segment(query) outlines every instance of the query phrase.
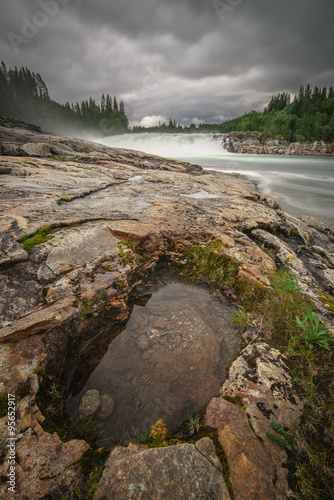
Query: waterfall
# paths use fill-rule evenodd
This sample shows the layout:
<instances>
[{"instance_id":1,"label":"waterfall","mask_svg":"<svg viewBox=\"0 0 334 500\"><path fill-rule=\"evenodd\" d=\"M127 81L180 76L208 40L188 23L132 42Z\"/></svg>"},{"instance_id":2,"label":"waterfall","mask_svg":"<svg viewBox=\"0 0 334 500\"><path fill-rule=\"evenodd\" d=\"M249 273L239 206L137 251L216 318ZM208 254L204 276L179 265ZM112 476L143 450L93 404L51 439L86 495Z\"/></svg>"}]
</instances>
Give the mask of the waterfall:
<instances>
[{"instance_id":1,"label":"waterfall","mask_svg":"<svg viewBox=\"0 0 334 500\"><path fill-rule=\"evenodd\" d=\"M171 134L149 133L140 133L136 134L126 134L106 137L98 141L107 146L138 150L147 153L154 154L166 157L172 157L176 158L183 157L197 157L223 155L228 153L223 147L221 143L222 139L220 135L215 136L211 134Z\"/></svg>"}]
</instances>

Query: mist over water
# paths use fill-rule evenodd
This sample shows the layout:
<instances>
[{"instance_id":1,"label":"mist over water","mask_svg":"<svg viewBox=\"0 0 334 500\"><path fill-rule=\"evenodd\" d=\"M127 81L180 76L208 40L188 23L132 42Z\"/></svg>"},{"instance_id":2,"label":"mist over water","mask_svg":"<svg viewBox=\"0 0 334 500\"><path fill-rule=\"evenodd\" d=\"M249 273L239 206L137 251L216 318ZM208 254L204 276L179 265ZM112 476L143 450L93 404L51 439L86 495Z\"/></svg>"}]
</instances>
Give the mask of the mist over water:
<instances>
[{"instance_id":1,"label":"mist over water","mask_svg":"<svg viewBox=\"0 0 334 500\"><path fill-rule=\"evenodd\" d=\"M212 135L204 134L167 134L141 133L139 134L126 134L104 138L101 142L106 145L114 147L119 147L138 150L165 157L176 158L183 156L194 158L204 156L222 155L229 154L221 145L221 140L215 139Z\"/></svg>"},{"instance_id":2,"label":"mist over water","mask_svg":"<svg viewBox=\"0 0 334 500\"><path fill-rule=\"evenodd\" d=\"M143 133L139 134L127 134L116 136L111 136L98 141L108 146L139 150L149 153L199 164L204 168L227 172L235 172L249 176L256 180L260 191L278 202L284 211L298 217L304 214L312 216L322 221L334 231L334 157L284 156L232 154L223 149L220 138L215 138L208 134L160 134Z\"/></svg>"}]
</instances>

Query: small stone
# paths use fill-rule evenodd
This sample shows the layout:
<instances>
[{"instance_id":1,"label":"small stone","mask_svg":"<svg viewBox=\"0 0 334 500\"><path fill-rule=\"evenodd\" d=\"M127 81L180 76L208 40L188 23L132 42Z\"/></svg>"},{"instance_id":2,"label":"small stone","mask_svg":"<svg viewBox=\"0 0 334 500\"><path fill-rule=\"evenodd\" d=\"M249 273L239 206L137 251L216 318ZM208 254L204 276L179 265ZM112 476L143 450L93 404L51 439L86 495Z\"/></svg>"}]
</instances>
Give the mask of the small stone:
<instances>
[{"instance_id":1,"label":"small stone","mask_svg":"<svg viewBox=\"0 0 334 500\"><path fill-rule=\"evenodd\" d=\"M153 327L156 328L163 329L167 327L166 321L162 319L158 319L153 322Z\"/></svg>"},{"instance_id":2,"label":"small stone","mask_svg":"<svg viewBox=\"0 0 334 500\"><path fill-rule=\"evenodd\" d=\"M101 403L100 407L97 412L96 415L99 419L103 420L111 416L113 412L115 407L115 403L112 397L108 394L103 394L100 399L101 399Z\"/></svg>"},{"instance_id":3,"label":"small stone","mask_svg":"<svg viewBox=\"0 0 334 500\"><path fill-rule=\"evenodd\" d=\"M97 390L88 390L81 399L78 411L80 416L88 416L92 415L96 412L99 407L101 403L101 399L99 395L99 391Z\"/></svg>"},{"instance_id":4,"label":"small stone","mask_svg":"<svg viewBox=\"0 0 334 500\"><path fill-rule=\"evenodd\" d=\"M138 348L139 349L144 351L148 349L149 349L149 341L146 335L140 335L135 341Z\"/></svg>"},{"instance_id":5,"label":"small stone","mask_svg":"<svg viewBox=\"0 0 334 500\"><path fill-rule=\"evenodd\" d=\"M144 360L148 360L150 358L151 354L149 351L147 351L142 355L142 359Z\"/></svg>"}]
</instances>

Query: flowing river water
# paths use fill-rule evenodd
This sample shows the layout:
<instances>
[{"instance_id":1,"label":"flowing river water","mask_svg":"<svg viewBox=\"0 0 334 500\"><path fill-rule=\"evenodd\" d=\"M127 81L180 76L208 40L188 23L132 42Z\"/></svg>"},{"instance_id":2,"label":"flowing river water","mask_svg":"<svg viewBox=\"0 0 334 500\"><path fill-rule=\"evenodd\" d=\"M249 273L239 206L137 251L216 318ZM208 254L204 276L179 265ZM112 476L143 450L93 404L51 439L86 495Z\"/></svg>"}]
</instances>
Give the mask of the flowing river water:
<instances>
[{"instance_id":1,"label":"flowing river water","mask_svg":"<svg viewBox=\"0 0 334 500\"><path fill-rule=\"evenodd\" d=\"M142 133L138 134L128 134L107 137L99 141L108 146L133 149L199 164L204 168L228 172L237 172L251 177L257 181L258 187L261 192L276 200L286 212L299 217L303 214L312 216L322 221L334 231L334 157L328 157L256 155L232 154L223 149L220 138L216 138L208 134L159 134Z\"/></svg>"}]
</instances>

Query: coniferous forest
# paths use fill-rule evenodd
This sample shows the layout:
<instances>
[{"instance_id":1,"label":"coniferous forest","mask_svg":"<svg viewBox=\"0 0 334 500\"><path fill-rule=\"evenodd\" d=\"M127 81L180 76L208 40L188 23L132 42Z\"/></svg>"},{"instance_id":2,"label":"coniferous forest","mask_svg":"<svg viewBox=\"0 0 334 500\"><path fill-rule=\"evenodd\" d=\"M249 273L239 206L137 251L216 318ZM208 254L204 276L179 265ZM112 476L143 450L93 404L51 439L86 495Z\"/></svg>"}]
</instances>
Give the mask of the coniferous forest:
<instances>
[{"instance_id":1,"label":"coniferous forest","mask_svg":"<svg viewBox=\"0 0 334 500\"><path fill-rule=\"evenodd\" d=\"M7 69L3 61L0 67L0 115L9 116L40 126L44 130L56 133L96 133L102 135L107 135L123 133L128 131L128 120L123 101L117 101L116 97L102 94L101 102L97 103L92 97L79 103L73 104L60 104L50 98L47 86L39 73L35 73L24 67L12 69Z\"/></svg>"},{"instance_id":2,"label":"coniferous forest","mask_svg":"<svg viewBox=\"0 0 334 500\"><path fill-rule=\"evenodd\" d=\"M334 143L334 87L312 88L308 85L305 87L301 86L298 93L292 101L289 93L284 92L272 97L268 105L263 112L252 111L240 117L218 124L201 124L196 127L193 123L188 127L182 127L170 119L168 123L146 129L142 127L134 127L133 132L140 132L144 131L177 133L184 132L190 133L195 132L227 133L233 131L258 131L269 137L280 136L289 141L298 142L321 140Z\"/></svg>"},{"instance_id":3,"label":"coniferous forest","mask_svg":"<svg viewBox=\"0 0 334 500\"><path fill-rule=\"evenodd\" d=\"M334 91L332 85L328 90L326 87L320 88L316 86L312 88L308 85L305 87L301 86L298 93L290 103L290 94L286 93L279 94L273 97L263 112L259 112L253 111L241 117L225 122L219 125L220 132L241 131L259 131L270 137L280 135L289 141L299 142L321 140L329 142L334 142Z\"/></svg>"}]
</instances>

